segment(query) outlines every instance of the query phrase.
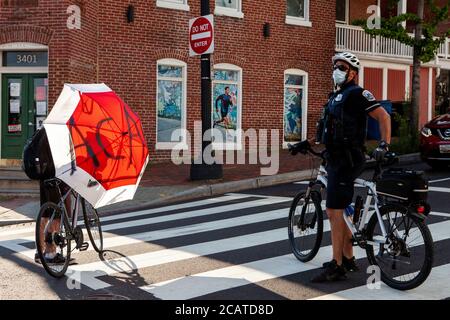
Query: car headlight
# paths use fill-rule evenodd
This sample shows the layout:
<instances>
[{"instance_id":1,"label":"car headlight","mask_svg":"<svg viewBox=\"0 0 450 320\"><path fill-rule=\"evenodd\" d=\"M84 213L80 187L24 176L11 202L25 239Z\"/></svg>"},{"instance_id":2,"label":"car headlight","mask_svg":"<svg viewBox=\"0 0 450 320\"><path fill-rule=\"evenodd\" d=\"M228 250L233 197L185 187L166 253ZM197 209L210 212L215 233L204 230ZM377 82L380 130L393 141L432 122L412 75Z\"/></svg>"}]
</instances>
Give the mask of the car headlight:
<instances>
[{"instance_id":1,"label":"car headlight","mask_svg":"<svg viewBox=\"0 0 450 320\"><path fill-rule=\"evenodd\" d=\"M431 129L427 127L423 127L421 131L421 134L426 137L430 137L432 134Z\"/></svg>"}]
</instances>

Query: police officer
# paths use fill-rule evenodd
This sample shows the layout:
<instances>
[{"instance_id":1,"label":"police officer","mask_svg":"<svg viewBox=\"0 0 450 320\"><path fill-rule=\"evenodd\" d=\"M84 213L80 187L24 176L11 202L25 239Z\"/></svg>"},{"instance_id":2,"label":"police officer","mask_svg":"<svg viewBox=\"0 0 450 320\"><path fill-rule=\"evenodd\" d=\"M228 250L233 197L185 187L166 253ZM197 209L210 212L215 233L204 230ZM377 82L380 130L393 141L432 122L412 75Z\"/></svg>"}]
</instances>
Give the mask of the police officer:
<instances>
[{"instance_id":1,"label":"police officer","mask_svg":"<svg viewBox=\"0 0 450 320\"><path fill-rule=\"evenodd\" d=\"M324 270L311 280L315 282L322 282L338 280L346 277L346 271L354 271L358 270L353 254L352 235L345 222L343 216L344 209L351 204L354 192L354 180L363 172L365 161L365 144L367 120L367 114L377 120L380 126L381 140L378 147L374 152L374 156L377 160L381 160L388 149L391 136L391 123L389 114L380 105L370 91L364 89L357 85L355 80L360 69L360 61L353 53L337 53L333 58L333 77L335 89L324 109L324 114L321 121L322 125L318 133L318 138L326 147L325 155L327 162L328 182L327 189L326 210L330 222L333 252L333 261L324 264ZM304 144L309 145L311 141L305 141Z\"/></svg>"}]
</instances>

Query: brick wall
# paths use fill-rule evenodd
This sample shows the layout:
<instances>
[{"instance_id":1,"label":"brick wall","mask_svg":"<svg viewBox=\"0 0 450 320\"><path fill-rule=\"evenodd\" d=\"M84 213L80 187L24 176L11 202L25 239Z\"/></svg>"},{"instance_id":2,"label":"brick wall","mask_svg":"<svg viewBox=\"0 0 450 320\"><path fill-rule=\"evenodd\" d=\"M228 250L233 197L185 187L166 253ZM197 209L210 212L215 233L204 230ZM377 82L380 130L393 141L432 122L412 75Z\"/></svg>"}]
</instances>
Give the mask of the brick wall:
<instances>
[{"instance_id":1,"label":"brick wall","mask_svg":"<svg viewBox=\"0 0 450 320\"><path fill-rule=\"evenodd\" d=\"M370 16L367 13L367 8L372 5L377 5L377 0L358 0L356 1L353 0L349 1L349 22L350 24L355 20L362 19L366 19Z\"/></svg>"},{"instance_id":2,"label":"brick wall","mask_svg":"<svg viewBox=\"0 0 450 320\"><path fill-rule=\"evenodd\" d=\"M189 0L190 12L156 7L156 0L135 0L135 22L127 23L125 12L130 2L126 0L61 1L39 0L39 8L30 8L25 19L12 19L12 9L0 9L0 42L2 29L17 25L44 28L51 34L49 44L49 106L53 104L64 82L104 82L117 92L141 117L153 160L169 159L170 151L154 151L156 136L156 63L159 58L174 58L186 62L188 70L187 93L187 125L189 130L193 129L194 121L201 120L200 95L200 58L189 58L187 40L188 19L200 15L199 1ZM301 69L309 73L308 112L308 125L310 135L314 134L315 124L321 108L332 85L330 61L335 49L335 6L330 6L327 0L310 1L310 14L313 28L285 24L285 0L268 0L254 1L244 0L242 9L245 15L243 19L215 15L216 33L216 50L213 56L213 63L231 63L243 68L242 129L283 129L283 82L284 70L291 68ZM81 3L83 9L81 30L67 30L66 25L66 8L72 3ZM266 21L272 26L270 38L263 38L263 25ZM211 10L215 2L211 0Z\"/></svg>"}]
</instances>

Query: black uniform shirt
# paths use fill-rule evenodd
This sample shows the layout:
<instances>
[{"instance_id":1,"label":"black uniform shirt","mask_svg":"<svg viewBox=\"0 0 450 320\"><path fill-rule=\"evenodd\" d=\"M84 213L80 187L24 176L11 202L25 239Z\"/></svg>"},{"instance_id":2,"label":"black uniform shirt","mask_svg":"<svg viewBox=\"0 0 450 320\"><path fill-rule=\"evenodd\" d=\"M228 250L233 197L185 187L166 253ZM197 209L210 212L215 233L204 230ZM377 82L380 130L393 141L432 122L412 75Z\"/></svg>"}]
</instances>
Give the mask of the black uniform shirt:
<instances>
[{"instance_id":1,"label":"black uniform shirt","mask_svg":"<svg viewBox=\"0 0 450 320\"><path fill-rule=\"evenodd\" d=\"M364 145L366 136L367 122L367 115L372 111L379 107L380 107L380 103L376 100L374 96L371 92L360 87L355 88L357 89L351 90L347 98L344 102L344 112L345 118L352 122L358 128L357 130L360 134L357 135L356 140L357 138L356 144L362 146ZM342 88L333 94L334 99L339 99L339 95L342 91L351 86L355 85L355 81L351 81L345 84Z\"/></svg>"}]
</instances>

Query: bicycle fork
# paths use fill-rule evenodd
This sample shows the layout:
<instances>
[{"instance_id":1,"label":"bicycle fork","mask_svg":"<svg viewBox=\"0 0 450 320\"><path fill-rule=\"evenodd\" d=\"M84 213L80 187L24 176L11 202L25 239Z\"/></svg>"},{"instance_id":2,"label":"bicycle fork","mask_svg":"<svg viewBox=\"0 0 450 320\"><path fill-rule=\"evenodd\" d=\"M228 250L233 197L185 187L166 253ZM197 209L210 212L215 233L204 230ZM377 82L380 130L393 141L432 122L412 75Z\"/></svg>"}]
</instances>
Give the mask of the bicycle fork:
<instances>
[{"instance_id":1,"label":"bicycle fork","mask_svg":"<svg viewBox=\"0 0 450 320\"><path fill-rule=\"evenodd\" d=\"M305 226L305 221L306 209L309 203L309 200L312 195L311 191L314 184L315 183L310 182L310 183L305 194L305 203L302 207L302 211L301 212L299 221L297 225L298 228L303 231L308 227L313 229L317 220L316 214L315 216L314 214L308 226ZM312 201L317 200L311 198ZM320 206L320 201L319 204Z\"/></svg>"}]
</instances>

